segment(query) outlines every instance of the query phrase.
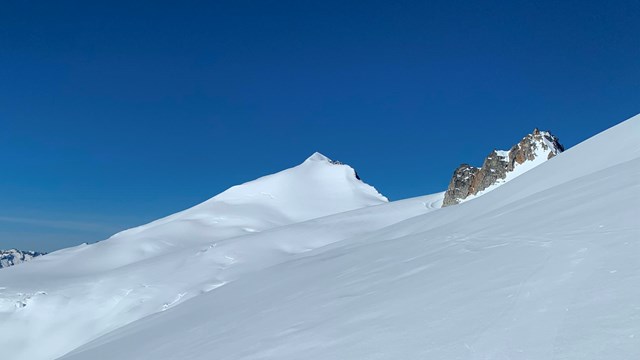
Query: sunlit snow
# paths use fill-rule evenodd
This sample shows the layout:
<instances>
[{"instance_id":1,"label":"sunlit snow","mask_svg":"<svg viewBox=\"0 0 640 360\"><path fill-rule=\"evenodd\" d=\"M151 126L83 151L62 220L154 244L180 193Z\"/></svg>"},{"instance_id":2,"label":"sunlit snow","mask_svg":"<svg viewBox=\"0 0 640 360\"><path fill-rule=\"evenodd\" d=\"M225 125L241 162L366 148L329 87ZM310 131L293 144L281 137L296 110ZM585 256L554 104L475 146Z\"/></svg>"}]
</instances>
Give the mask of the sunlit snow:
<instances>
[{"instance_id":1,"label":"sunlit snow","mask_svg":"<svg viewBox=\"0 0 640 360\"><path fill-rule=\"evenodd\" d=\"M352 169L315 154L300 166L233 188L196 207L139 228L126 231L100 243L63 250L26 264L0 271L0 345L15 359L62 359L285 359L395 359L640 359L640 226L637 221L640 199L640 116L636 116L525 172L473 201L440 209L443 193L388 203L376 190L356 179Z\"/></svg>"}]
</instances>

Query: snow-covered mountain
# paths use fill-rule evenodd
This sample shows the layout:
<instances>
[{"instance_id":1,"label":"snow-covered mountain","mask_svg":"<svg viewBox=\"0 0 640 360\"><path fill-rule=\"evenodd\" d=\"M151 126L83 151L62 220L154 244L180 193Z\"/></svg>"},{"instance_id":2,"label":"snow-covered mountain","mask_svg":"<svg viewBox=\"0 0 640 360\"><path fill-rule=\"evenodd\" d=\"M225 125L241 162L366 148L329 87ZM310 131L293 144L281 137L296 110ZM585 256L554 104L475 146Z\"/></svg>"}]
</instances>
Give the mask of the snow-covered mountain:
<instances>
[{"instance_id":1,"label":"snow-covered mountain","mask_svg":"<svg viewBox=\"0 0 640 360\"><path fill-rule=\"evenodd\" d=\"M473 200L441 209L444 193L387 203L375 190L358 180L353 169L316 155L294 168L233 188L196 207L135 229L125 231L103 242L58 251L26 265L0 271L0 347L10 348L14 359L204 359L523 359L640 359L640 306L640 263L635 259L640 252L640 226L636 221L640 199L640 114L582 143Z\"/></svg>"},{"instance_id":2,"label":"snow-covered mountain","mask_svg":"<svg viewBox=\"0 0 640 360\"><path fill-rule=\"evenodd\" d=\"M478 168L467 164L462 164L455 170L444 197L443 206L450 206L486 193L500 186L552 158L564 150L557 137L546 131L541 131L536 128L533 132L525 136L522 140L507 151L494 149L484 160L482 167Z\"/></svg>"},{"instance_id":3,"label":"snow-covered mountain","mask_svg":"<svg viewBox=\"0 0 640 360\"><path fill-rule=\"evenodd\" d=\"M295 255L259 272L248 273L209 293L115 331L76 350L63 359L210 359L621 359L639 359L640 313L640 264L636 258L640 251L640 228L636 221L640 196L640 140L640 115L583 143L474 201L411 217L384 228ZM368 215L390 213L389 207L415 206L408 202L368 208ZM331 220L340 222L341 214Z\"/></svg>"},{"instance_id":4,"label":"snow-covered mountain","mask_svg":"<svg viewBox=\"0 0 640 360\"><path fill-rule=\"evenodd\" d=\"M16 249L11 249L7 250L0 250L0 269L3 268L19 264L24 262L29 261L38 256L45 255L45 253L43 253L32 251L23 251Z\"/></svg>"},{"instance_id":5,"label":"snow-covered mountain","mask_svg":"<svg viewBox=\"0 0 640 360\"><path fill-rule=\"evenodd\" d=\"M405 212L422 213L433 209L442 196L414 202L414 205L385 216L369 215L367 208L387 203L387 199L370 186L362 182L351 167L330 160L316 152L300 165L232 188L199 205L143 226L121 232L107 240L91 245L83 245L55 252L29 266L4 269L0 277L0 344L23 344L12 352L19 359L49 359L59 356L96 337L140 318L166 309L234 280L242 274L263 268L299 253L351 236L366 225L365 232L372 231L406 216ZM357 209L361 211L338 220L346 226L337 226L334 220L308 220ZM369 225L368 220L376 218L378 223Z\"/></svg>"}]
</instances>

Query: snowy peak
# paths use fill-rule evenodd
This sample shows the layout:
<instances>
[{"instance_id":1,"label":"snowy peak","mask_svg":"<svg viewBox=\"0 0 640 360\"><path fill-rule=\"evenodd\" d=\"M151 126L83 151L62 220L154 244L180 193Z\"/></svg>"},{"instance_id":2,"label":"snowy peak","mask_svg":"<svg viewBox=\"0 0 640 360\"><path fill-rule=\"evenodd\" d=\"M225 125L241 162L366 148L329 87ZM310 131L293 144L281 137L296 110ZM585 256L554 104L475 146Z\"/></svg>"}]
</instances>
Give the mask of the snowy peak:
<instances>
[{"instance_id":1,"label":"snowy peak","mask_svg":"<svg viewBox=\"0 0 640 360\"><path fill-rule=\"evenodd\" d=\"M373 187L363 182L353 168L338 161L334 161L319 152L315 152L300 165L233 187L214 197L211 201L219 201L231 203L255 203L275 205L289 216L295 217L295 221L300 221L381 203L389 201Z\"/></svg>"},{"instance_id":2,"label":"snowy peak","mask_svg":"<svg viewBox=\"0 0 640 360\"><path fill-rule=\"evenodd\" d=\"M536 127L532 133L528 134L508 151L500 150L493 150L485 159L481 168L475 167L464 163L455 170L445 195L443 206L453 205L492 190L527 171L537 166L564 151L564 147L560 143L557 137L547 131L541 131Z\"/></svg>"},{"instance_id":3,"label":"snowy peak","mask_svg":"<svg viewBox=\"0 0 640 360\"><path fill-rule=\"evenodd\" d=\"M15 249L11 249L7 250L0 250L0 268L3 268L19 264L33 259L33 258L46 254L42 253L33 251L22 251Z\"/></svg>"},{"instance_id":4,"label":"snowy peak","mask_svg":"<svg viewBox=\"0 0 640 360\"><path fill-rule=\"evenodd\" d=\"M314 153L302 163L291 168L232 187L208 200L193 207L142 226L120 232L99 246L111 249L110 239L123 244L135 241L137 248L127 257L122 256L120 250L113 250L113 256L118 259L109 263L110 267L115 262L119 266L153 256L174 251L176 247L183 247L195 244L206 244L225 239L263 231L286 225L387 202L387 198L382 195L373 187L361 181L353 168L330 159L319 153Z\"/></svg>"},{"instance_id":5,"label":"snowy peak","mask_svg":"<svg viewBox=\"0 0 640 360\"><path fill-rule=\"evenodd\" d=\"M327 162L332 163L333 161L324 155L318 152L314 152L311 156L306 159L305 162L319 161L323 161Z\"/></svg>"}]
</instances>

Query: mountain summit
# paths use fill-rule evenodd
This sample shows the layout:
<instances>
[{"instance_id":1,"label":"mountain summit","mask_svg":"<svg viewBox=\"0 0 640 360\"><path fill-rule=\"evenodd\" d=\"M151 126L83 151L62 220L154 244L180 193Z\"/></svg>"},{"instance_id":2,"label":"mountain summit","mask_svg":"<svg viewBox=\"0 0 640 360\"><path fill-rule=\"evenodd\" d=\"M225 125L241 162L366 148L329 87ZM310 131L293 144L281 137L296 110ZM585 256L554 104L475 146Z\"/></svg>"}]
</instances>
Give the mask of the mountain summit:
<instances>
[{"instance_id":1,"label":"mountain summit","mask_svg":"<svg viewBox=\"0 0 640 360\"><path fill-rule=\"evenodd\" d=\"M467 164L462 164L455 170L444 197L443 206L455 205L471 197L490 191L529 170L537 166L565 150L556 137L547 131L541 131L535 127L532 133L528 134L508 151L494 150L485 158L482 167L478 168Z\"/></svg>"},{"instance_id":2,"label":"mountain summit","mask_svg":"<svg viewBox=\"0 0 640 360\"><path fill-rule=\"evenodd\" d=\"M206 207L208 203L224 202L234 204L258 204L276 208L286 218L285 222L296 222L382 203L389 201L373 187L363 182L352 167L337 161L333 161L319 152L315 152L300 165L231 188L198 206Z\"/></svg>"},{"instance_id":3,"label":"mountain summit","mask_svg":"<svg viewBox=\"0 0 640 360\"><path fill-rule=\"evenodd\" d=\"M311 156L306 159L305 161L324 161L332 163L333 161L324 155L318 152L314 152Z\"/></svg>"}]
</instances>

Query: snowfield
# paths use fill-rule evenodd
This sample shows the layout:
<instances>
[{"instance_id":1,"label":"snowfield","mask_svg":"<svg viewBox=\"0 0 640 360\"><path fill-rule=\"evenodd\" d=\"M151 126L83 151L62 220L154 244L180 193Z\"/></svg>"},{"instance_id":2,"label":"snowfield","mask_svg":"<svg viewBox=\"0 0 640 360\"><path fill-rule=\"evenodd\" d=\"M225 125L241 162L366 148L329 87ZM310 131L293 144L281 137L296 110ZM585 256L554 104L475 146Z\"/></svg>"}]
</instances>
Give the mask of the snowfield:
<instances>
[{"instance_id":1,"label":"snowfield","mask_svg":"<svg viewBox=\"0 0 640 360\"><path fill-rule=\"evenodd\" d=\"M333 163L317 153L297 167L231 189L192 209L117 235L100 243L67 249L0 272L0 346L10 350L13 359L145 359L443 359L640 359L640 210L640 116L636 116L519 175L494 190L458 205L440 209L443 193L389 203L371 187L359 181L350 167Z\"/></svg>"}]
</instances>

